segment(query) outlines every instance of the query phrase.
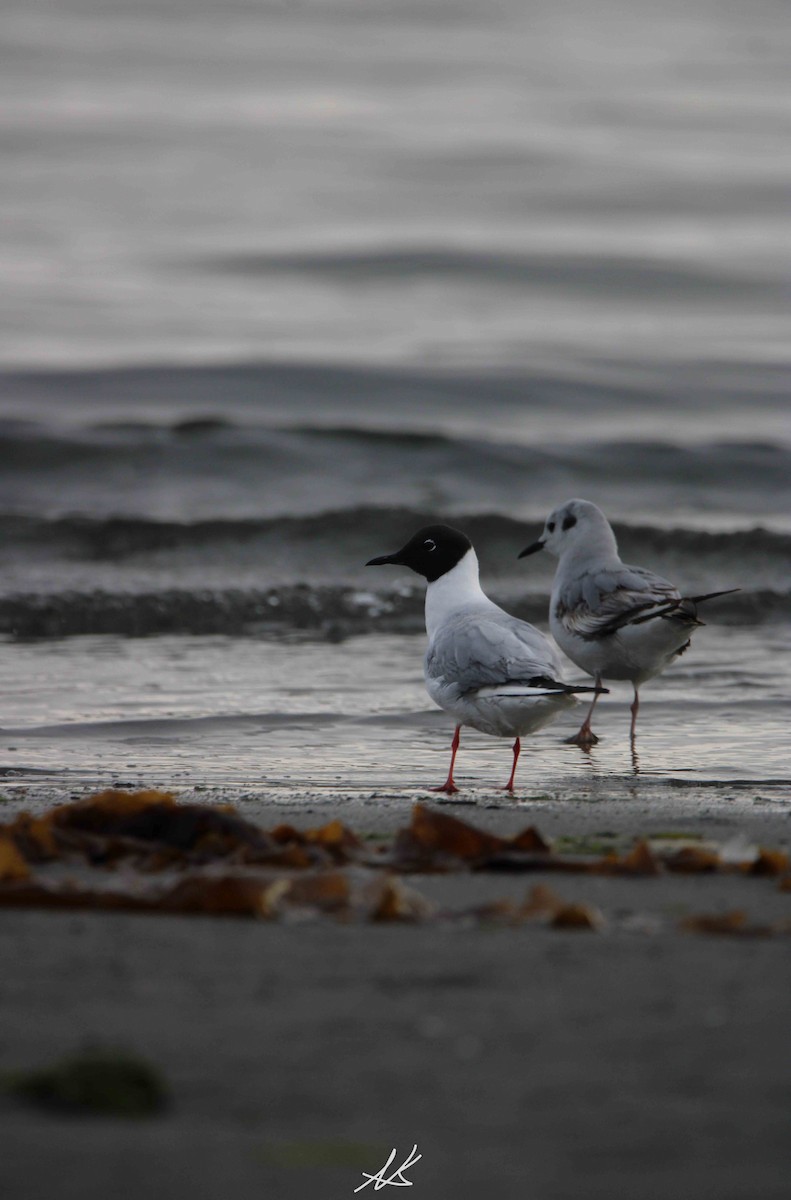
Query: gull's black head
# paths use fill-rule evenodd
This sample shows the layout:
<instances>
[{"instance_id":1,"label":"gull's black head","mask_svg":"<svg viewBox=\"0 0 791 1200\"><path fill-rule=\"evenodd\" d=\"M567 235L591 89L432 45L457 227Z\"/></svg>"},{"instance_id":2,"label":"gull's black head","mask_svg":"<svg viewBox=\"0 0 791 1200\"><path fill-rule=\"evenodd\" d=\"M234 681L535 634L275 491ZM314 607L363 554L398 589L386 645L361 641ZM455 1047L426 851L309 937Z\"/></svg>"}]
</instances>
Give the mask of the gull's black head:
<instances>
[{"instance_id":1,"label":"gull's black head","mask_svg":"<svg viewBox=\"0 0 791 1200\"><path fill-rule=\"evenodd\" d=\"M473 548L470 540L461 532L449 526L440 524L423 527L396 553L370 559L366 566L393 564L406 566L426 578L430 584L452 569Z\"/></svg>"}]
</instances>

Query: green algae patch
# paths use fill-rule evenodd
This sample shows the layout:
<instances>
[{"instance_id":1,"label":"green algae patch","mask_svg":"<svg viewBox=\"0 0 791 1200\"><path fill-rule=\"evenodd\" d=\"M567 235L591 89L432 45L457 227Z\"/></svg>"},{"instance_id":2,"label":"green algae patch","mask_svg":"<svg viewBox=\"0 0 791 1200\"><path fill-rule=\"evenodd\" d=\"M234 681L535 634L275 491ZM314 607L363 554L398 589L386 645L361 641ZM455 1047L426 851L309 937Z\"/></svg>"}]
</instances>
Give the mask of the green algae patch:
<instances>
[{"instance_id":1,"label":"green algae patch","mask_svg":"<svg viewBox=\"0 0 791 1200\"><path fill-rule=\"evenodd\" d=\"M577 855L598 856L610 853L627 841L626 837L613 834L587 834L583 835L560 835L554 842L555 853Z\"/></svg>"},{"instance_id":2,"label":"green algae patch","mask_svg":"<svg viewBox=\"0 0 791 1200\"><path fill-rule=\"evenodd\" d=\"M667 830L648 834L648 840L652 842L671 841L700 841L704 840L704 835L698 832L694 832L687 830Z\"/></svg>"},{"instance_id":3,"label":"green algae patch","mask_svg":"<svg viewBox=\"0 0 791 1200\"><path fill-rule=\"evenodd\" d=\"M146 1117L156 1115L166 1108L170 1099L168 1087L159 1070L141 1058L123 1052L89 1051L65 1058L49 1067L6 1075L5 1086L10 1093L32 1104L52 1110L79 1115L101 1115L123 1117Z\"/></svg>"}]
</instances>

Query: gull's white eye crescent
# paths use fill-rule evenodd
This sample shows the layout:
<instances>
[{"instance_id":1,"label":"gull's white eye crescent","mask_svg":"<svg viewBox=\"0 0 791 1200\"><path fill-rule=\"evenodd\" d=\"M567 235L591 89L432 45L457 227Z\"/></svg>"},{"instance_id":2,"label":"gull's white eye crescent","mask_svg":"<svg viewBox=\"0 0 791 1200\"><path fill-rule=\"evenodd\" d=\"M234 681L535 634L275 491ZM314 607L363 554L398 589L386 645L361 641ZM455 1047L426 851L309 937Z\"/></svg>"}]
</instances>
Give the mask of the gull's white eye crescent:
<instances>
[{"instance_id":1,"label":"gull's white eye crescent","mask_svg":"<svg viewBox=\"0 0 791 1200\"><path fill-rule=\"evenodd\" d=\"M430 552L436 551L436 544L434 540L429 538L425 540L424 544Z\"/></svg>"}]
</instances>

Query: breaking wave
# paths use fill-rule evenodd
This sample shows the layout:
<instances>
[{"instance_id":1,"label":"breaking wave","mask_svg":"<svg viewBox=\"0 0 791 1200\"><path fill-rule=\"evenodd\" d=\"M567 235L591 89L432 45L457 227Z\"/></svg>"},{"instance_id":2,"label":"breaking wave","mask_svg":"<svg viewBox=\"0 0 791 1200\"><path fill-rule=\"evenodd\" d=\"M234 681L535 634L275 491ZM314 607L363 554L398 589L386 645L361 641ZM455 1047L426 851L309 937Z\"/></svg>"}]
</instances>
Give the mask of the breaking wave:
<instances>
[{"instance_id":1,"label":"breaking wave","mask_svg":"<svg viewBox=\"0 0 791 1200\"><path fill-rule=\"evenodd\" d=\"M517 548L521 538L535 533L535 524L494 513L442 514L435 509L366 506L303 516L185 521L158 520L136 517L96 517L68 516L49 518L0 513L0 540L4 548L46 547L50 552L82 556L89 560L116 559L165 550L222 548L232 559L233 548L258 543L263 551L276 541L292 546L296 560L307 547L311 559L317 552L339 559L362 552L368 545L400 539L422 525L442 519L462 526L479 548L479 557L493 546L498 554ZM745 563L772 560L786 568L791 564L791 535L762 528L712 532L695 529L614 523L622 557L639 561L656 554L677 558L698 559L702 556L722 562L731 561L743 573Z\"/></svg>"}]
</instances>

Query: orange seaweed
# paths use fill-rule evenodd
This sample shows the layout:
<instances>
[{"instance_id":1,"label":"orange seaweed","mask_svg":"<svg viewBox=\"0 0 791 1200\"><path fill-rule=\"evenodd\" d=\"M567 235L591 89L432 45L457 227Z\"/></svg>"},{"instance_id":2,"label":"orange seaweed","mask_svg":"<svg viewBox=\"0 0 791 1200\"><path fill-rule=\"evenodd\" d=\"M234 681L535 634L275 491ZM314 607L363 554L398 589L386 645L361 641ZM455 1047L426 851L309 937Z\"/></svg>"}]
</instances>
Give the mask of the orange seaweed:
<instances>
[{"instance_id":1,"label":"orange seaweed","mask_svg":"<svg viewBox=\"0 0 791 1200\"><path fill-rule=\"evenodd\" d=\"M718 914L697 914L686 917L680 921L679 928L686 932L723 935L742 934L748 931L746 912L740 910L733 910Z\"/></svg>"},{"instance_id":2,"label":"orange seaweed","mask_svg":"<svg viewBox=\"0 0 791 1200\"><path fill-rule=\"evenodd\" d=\"M663 860L669 870L682 873L698 873L715 872L721 870L723 865L720 855L716 851L694 846L685 846Z\"/></svg>"},{"instance_id":3,"label":"orange seaweed","mask_svg":"<svg viewBox=\"0 0 791 1200\"><path fill-rule=\"evenodd\" d=\"M400 832L397 839L397 848L402 855L413 856L419 860L454 859L470 862L482 859L501 849L504 844L503 839L480 830L455 817L437 811L419 803L414 806L410 826Z\"/></svg>"},{"instance_id":4,"label":"orange seaweed","mask_svg":"<svg viewBox=\"0 0 791 1200\"><path fill-rule=\"evenodd\" d=\"M521 916L525 919L546 917L550 926L557 929L579 929L598 930L604 926L604 918L598 909L586 904L567 901L546 885L538 884L531 889L521 909Z\"/></svg>"},{"instance_id":5,"label":"orange seaweed","mask_svg":"<svg viewBox=\"0 0 791 1200\"><path fill-rule=\"evenodd\" d=\"M661 874L663 869L661 862L645 839L640 839L628 853L620 856L615 854L607 855L593 864L593 871L604 874L655 876Z\"/></svg>"},{"instance_id":6,"label":"orange seaweed","mask_svg":"<svg viewBox=\"0 0 791 1200\"><path fill-rule=\"evenodd\" d=\"M749 874L763 876L783 876L789 869L789 856L787 852L761 847L757 857L750 865L748 869Z\"/></svg>"},{"instance_id":7,"label":"orange seaweed","mask_svg":"<svg viewBox=\"0 0 791 1200\"><path fill-rule=\"evenodd\" d=\"M379 891L370 910L369 919L374 922L403 922L412 923L423 920L433 914L433 908L425 898L415 890L406 886L397 877L388 877L379 884Z\"/></svg>"},{"instance_id":8,"label":"orange seaweed","mask_svg":"<svg viewBox=\"0 0 791 1200\"><path fill-rule=\"evenodd\" d=\"M0 836L0 881L14 881L27 879L30 874L30 868L18 848L14 840L7 836Z\"/></svg>"}]
</instances>

